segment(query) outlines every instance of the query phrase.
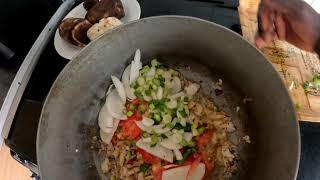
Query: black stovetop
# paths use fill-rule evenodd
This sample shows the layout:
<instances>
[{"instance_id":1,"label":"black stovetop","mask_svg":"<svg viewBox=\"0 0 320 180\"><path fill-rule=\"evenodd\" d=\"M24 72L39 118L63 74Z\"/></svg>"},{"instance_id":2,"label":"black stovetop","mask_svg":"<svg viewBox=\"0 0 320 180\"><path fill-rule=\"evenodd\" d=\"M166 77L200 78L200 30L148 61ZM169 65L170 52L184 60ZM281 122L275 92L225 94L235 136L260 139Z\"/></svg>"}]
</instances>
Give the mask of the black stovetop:
<instances>
[{"instance_id":1,"label":"black stovetop","mask_svg":"<svg viewBox=\"0 0 320 180\"><path fill-rule=\"evenodd\" d=\"M59 56L56 52L53 45L53 37L41 57L34 71L22 98L8 137L5 142L10 148L14 157L23 163L32 164L36 166L37 162L36 155L36 141L37 129L40 113L46 96L49 91L52 84L59 73L69 61ZM168 14L193 16L215 22L240 33L238 13L236 9L238 0L232 0L218 1L214 1L206 0L202 1L180 0L139 0L142 13L140 18L151 16ZM317 146L317 141L320 137L320 124L305 123L301 123L302 150L301 163L298 179L304 180L315 179L320 179L320 158L315 158L320 156L320 146Z\"/></svg>"}]
</instances>

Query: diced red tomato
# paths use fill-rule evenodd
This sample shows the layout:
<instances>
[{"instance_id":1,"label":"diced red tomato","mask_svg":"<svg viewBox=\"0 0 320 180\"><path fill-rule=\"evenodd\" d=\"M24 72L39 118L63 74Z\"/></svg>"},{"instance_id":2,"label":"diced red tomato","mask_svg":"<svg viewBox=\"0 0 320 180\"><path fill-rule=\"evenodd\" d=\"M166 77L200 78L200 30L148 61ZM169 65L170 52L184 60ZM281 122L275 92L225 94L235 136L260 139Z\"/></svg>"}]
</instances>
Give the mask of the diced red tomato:
<instances>
[{"instance_id":1,"label":"diced red tomato","mask_svg":"<svg viewBox=\"0 0 320 180\"><path fill-rule=\"evenodd\" d=\"M127 109L128 111L132 111L133 113L133 115L129 117L128 118L128 119L132 119L137 120L137 121L142 120L142 114L143 116L142 112L141 114L142 106L144 107L144 112L146 112L148 105L148 103L144 101L141 101L140 99L136 99L134 100L130 103L127 105ZM136 106L136 109L135 110L131 110L130 106Z\"/></svg>"},{"instance_id":2,"label":"diced red tomato","mask_svg":"<svg viewBox=\"0 0 320 180\"><path fill-rule=\"evenodd\" d=\"M143 159L145 163L153 164L157 164L160 163L160 159L159 158L154 156L142 149L138 148L137 151L137 152L141 154Z\"/></svg>"},{"instance_id":3,"label":"diced red tomato","mask_svg":"<svg viewBox=\"0 0 320 180\"><path fill-rule=\"evenodd\" d=\"M197 145L199 148L203 147L209 142L213 135L213 131L212 130L208 130L204 132L204 133L197 137Z\"/></svg>"},{"instance_id":4,"label":"diced red tomato","mask_svg":"<svg viewBox=\"0 0 320 180\"><path fill-rule=\"evenodd\" d=\"M152 169L153 179L156 180L161 180L162 178L163 169L161 165L161 162L160 161L154 164L152 164Z\"/></svg>"},{"instance_id":5,"label":"diced red tomato","mask_svg":"<svg viewBox=\"0 0 320 180\"><path fill-rule=\"evenodd\" d=\"M117 136L115 134L112 138L111 142L114 146L117 142Z\"/></svg>"},{"instance_id":6,"label":"diced red tomato","mask_svg":"<svg viewBox=\"0 0 320 180\"><path fill-rule=\"evenodd\" d=\"M130 119L122 121L121 121L119 125L122 128L120 134L120 139L125 139L127 138L132 139L136 139L140 138L141 130L136 124L134 120L128 120Z\"/></svg>"},{"instance_id":7,"label":"diced red tomato","mask_svg":"<svg viewBox=\"0 0 320 180\"><path fill-rule=\"evenodd\" d=\"M188 172L187 178L187 180L189 176L190 177L195 170L199 164L201 162L202 158L199 154L194 154L193 157L194 159Z\"/></svg>"},{"instance_id":8,"label":"diced red tomato","mask_svg":"<svg viewBox=\"0 0 320 180\"><path fill-rule=\"evenodd\" d=\"M137 105L140 103L140 99L136 98L138 99L134 99L130 104Z\"/></svg>"}]
</instances>

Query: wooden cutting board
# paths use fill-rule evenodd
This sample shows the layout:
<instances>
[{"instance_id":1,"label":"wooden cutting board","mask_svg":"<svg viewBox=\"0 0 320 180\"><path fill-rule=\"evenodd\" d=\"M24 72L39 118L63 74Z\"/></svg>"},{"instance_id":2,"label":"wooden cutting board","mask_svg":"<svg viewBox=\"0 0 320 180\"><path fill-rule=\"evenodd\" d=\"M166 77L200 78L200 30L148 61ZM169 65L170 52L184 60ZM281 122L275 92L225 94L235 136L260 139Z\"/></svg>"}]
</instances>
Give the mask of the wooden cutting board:
<instances>
[{"instance_id":1,"label":"wooden cutting board","mask_svg":"<svg viewBox=\"0 0 320 180\"><path fill-rule=\"evenodd\" d=\"M288 89L293 101L295 104L299 120L305 121L320 122L320 96L316 96L305 92L303 86L304 82L312 79L313 75L320 72L320 63L318 55L301 50L283 41L275 41L262 48L261 50L270 62L271 61L275 68L279 73ZM238 8L243 37L251 43L254 44L254 37L257 31L257 11L260 0L240 0L240 4Z\"/></svg>"}]
</instances>

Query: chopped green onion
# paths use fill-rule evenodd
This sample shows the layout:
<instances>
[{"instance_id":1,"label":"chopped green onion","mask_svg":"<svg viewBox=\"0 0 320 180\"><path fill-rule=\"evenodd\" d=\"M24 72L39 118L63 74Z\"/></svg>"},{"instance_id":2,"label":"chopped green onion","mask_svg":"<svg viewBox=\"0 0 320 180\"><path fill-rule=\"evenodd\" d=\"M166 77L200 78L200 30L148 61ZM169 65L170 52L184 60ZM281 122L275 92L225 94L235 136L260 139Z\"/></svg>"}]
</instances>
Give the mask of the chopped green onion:
<instances>
[{"instance_id":1,"label":"chopped green onion","mask_svg":"<svg viewBox=\"0 0 320 180\"><path fill-rule=\"evenodd\" d=\"M155 90L159 87L158 86L154 84L150 85L153 87L151 88Z\"/></svg>"},{"instance_id":2,"label":"chopped green onion","mask_svg":"<svg viewBox=\"0 0 320 180\"><path fill-rule=\"evenodd\" d=\"M171 108L171 116L174 117L176 116L177 112L177 108L173 108L172 110Z\"/></svg>"},{"instance_id":3,"label":"chopped green onion","mask_svg":"<svg viewBox=\"0 0 320 180\"><path fill-rule=\"evenodd\" d=\"M146 110L146 109L145 105L141 104L140 106L140 110L141 114L144 114Z\"/></svg>"},{"instance_id":4,"label":"chopped green onion","mask_svg":"<svg viewBox=\"0 0 320 180\"><path fill-rule=\"evenodd\" d=\"M188 117L187 116L187 112L186 114L185 110L181 110L180 112L179 110L179 114L184 118Z\"/></svg>"},{"instance_id":5,"label":"chopped green onion","mask_svg":"<svg viewBox=\"0 0 320 180\"><path fill-rule=\"evenodd\" d=\"M151 91L152 90L148 89L146 91L145 89L145 93L147 96L151 96Z\"/></svg>"},{"instance_id":6,"label":"chopped green onion","mask_svg":"<svg viewBox=\"0 0 320 180\"><path fill-rule=\"evenodd\" d=\"M179 143L180 145L184 147L184 146L188 146L190 144L184 139L182 139Z\"/></svg>"},{"instance_id":7,"label":"chopped green onion","mask_svg":"<svg viewBox=\"0 0 320 180\"><path fill-rule=\"evenodd\" d=\"M142 135L142 137L146 138L150 136L147 132L143 132Z\"/></svg>"},{"instance_id":8,"label":"chopped green onion","mask_svg":"<svg viewBox=\"0 0 320 180\"><path fill-rule=\"evenodd\" d=\"M167 123L167 125L166 123L164 127L170 128L171 129L175 127L176 126L172 123Z\"/></svg>"},{"instance_id":9,"label":"chopped green onion","mask_svg":"<svg viewBox=\"0 0 320 180\"><path fill-rule=\"evenodd\" d=\"M143 67L141 71L144 75L145 74L149 72L150 68L147 64L146 66Z\"/></svg>"},{"instance_id":10,"label":"chopped green onion","mask_svg":"<svg viewBox=\"0 0 320 180\"><path fill-rule=\"evenodd\" d=\"M131 85L132 88L136 89L140 86L139 85L135 80Z\"/></svg>"},{"instance_id":11,"label":"chopped green onion","mask_svg":"<svg viewBox=\"0 0 320 180\"><path fill-rule=\"evenodd\" d=\"M142 93L138 91L134 91L135 96L140 99L143 99L143 97Z\"/></svg>"},{"instance_id":12,"label":"chopped green onion","mask_svg":"<svg viewBox=\"0 0 320 180\"><path fill-rule=\"evenodd\" d=\"M172 69L169 69L169 71L172 75L173 76L178 76L179 73L176 71Z\"/></svg>"},{"instance_id":13,"label":"chopped green onion","mask_svg":"<svg viewBox=\"0 0 320 180\"><path fill-rule=\"evenodd\" d=\"M198 128L197 130L199 134L199 135L203 133L205 130L205 128L203 127Z\"/></svg>"},{"instance_id":14,"label":"chopped green onion","mask_svg":"<svg viewBox=\"0 0 320 180\"><path fill-rule=\"evenodd\" d=\"M150 104L149 107L151 109L155 109L155 105L154 104Z\"/></svg>"},{"instance_id":15,"label":"chopped green onion","mask_svg":"<svg viewBox=\"0 0 320 180\"><path fill-rule=\"evenodd\" d=\"M164 70L162 69L157 69L156 72L157 75L162 75L164 72Z\"/></svg>"},{"instance_id":16,"label":"chopped green onion","mask_svg":"<svg viewBox=\"0 0 320 180\"><path fill-rule=\"evenodd\" d=\"M154 120L159 121L157 122L161 121L161 117L160 114L156 113L158 114L154 114L154 117L153 115Z\"/></svg>"},{"instance_id":17,"label":"chopped green onion","mask_svg":"<svg viewBox=\"0 0 320 180\"><path fill-rule=\"evenodd\" d=\"M172 118L173 117L169 114L167 114L163 116L163 121L164 123L168 123L171 122Z\"/></svg>"},{"instance_id":18,"label":"chopped green onion","mask_svg":"<svg viewBox=\"0 0 320 180\"><path fill-rule=\"evenodd\" d=\"M165 139L169 138L164 134L161 134L160 137L164 139Z\"/></svg>"},{"instance_id":19,"label":"chopped green onion","mask_svg":"<svg viewBox=\"0 0 320 180\"><path fill-rule=\"evenodd\" d=\"M139 77L137 80L138 84L141 86L145 84L145 81L143 77Z\"/></svg>"},{"instance_id":20,"label":"chopped green onion","mask_svg":"<svg viewBox=\"0 0 320 180\"><path fill-rule=\"evenodd\" d=\"M137 106L138 105L132 104L130 104L129 109L133 111L136 110Z\"/></svg>"},{"instance_id":21,"label":"chopped green onion","mask_svg":"<svg viewBox=\"0 0 320 180\"><path fill-rule=\"evenodd\" d=\"M188 123L187 122L185 128L184 126L184 131L187 132L191 132L191 130L192 124Z\"/></svg>"},{"instance_id":22,"label":"chopped green onion","mask_svg":"<svg viewBox=\"0 0 320 180\"><path fill-rule=\"evenodd\" d=\"M159 79L154 78L152 81L154 85L156 85L158 88L160 86L160 82Z\"/></svg>"},{"instance_id":23,"label":"chopped green onion","mask_svg":"<svg viewBox=\"0 0 320 180\"><path fill-rule=\"evenodd\" d=\"M185 118L181 118L179 123L184 127L186 126L186 119Z\"/></svg>"},{"instance_id":24,"label":"chopped green onion","mask_svg":"<svg viewBox=\"0 0 320 180\"><path fill-rule=\"evenodd\" d=\"M194 147L190 147L192 148L188 148L183 154L183 159L178 161L177 160L177 164L183 164L188 158L188 157L196 152L196 148Z\"/></svg>"},{"instance_id":25,"label":"chopped green onion","mask_svg":"<svg viewBox=\"0 0 320 180\"><path fill-rule=\"evenodd\" d=\"M128 117L130 117L134 114L133 113L132 111L128 111L127 114Z\"/></svg>"},{"instance_id":26,"label":"chopped green onion","mask_svg":"<svg viewBox=\"0 0 320 180\"><path fill-rule=\"evenodd\" d=\"M162 87L166 86L165 85L165 78L160 75L158 77L159 85Z\"/></svg>"},{"instance_id":27,"label":"chopped green onion","mask_svg":"<svg viewBox=\"0 0 320 180\"><path fill-rule=\"evenodd\" d=\"M140 166L140 172L146 173L150 168L150 164L145 163L141 165Z\"/></svg>"},{"instance_id":28,"label":"chopped green onion","mask_svg":"<svg viewBox=\"0 0 320 180\"><path fill-rule=\"evenodd\" d=\"M152 135L151 140L150 147L155 147L158 142L158 140L159 140L157 135Z\"/></svg>"},{"instance_id":29,"label":"chopped green onion","mask_svg":"<svg viewBox=\"0 0 320 180\"><path fill-rule=\"evenodd\" d=\"M159 65L160 64L156 59L152 59L154 60L151 60L151 65L154 66L154 67Z\"/></svg>"}]
</instances>

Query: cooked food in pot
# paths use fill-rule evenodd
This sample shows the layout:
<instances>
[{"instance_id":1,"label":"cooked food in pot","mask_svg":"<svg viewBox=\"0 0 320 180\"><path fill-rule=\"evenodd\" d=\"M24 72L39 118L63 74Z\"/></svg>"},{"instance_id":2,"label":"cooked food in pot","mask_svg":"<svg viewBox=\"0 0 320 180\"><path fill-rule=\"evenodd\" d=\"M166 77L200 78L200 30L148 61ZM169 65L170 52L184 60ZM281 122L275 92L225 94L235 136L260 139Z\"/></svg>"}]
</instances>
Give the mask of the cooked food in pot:
<instances>
[{"instance_id":1,"label":"cooked food in pot","mask_svg":"<svg viewBox=\"0 0 320 180\"><path fill-rule=\"evenodd\" d=\"M202 94L200 85L185 79L181 73L165 66L155 59L151 60L151 65L142 66L140 61L141 55L137 49L133 62L124 70L121 80L115 76L111 76L113 83L108 89L106 101L100 111L98 119L100 130L100 136L105 146L103 153L105 158L101 165L102 171L113 179L161 179L165 180L178 179L189 179L200 180L213 173L219 178L222 179L235 170L233 149L235 148L228 139L228 134L236 130L227 113L219 111L216 105L209 98Z\"/></svg>"}]
</instances>

